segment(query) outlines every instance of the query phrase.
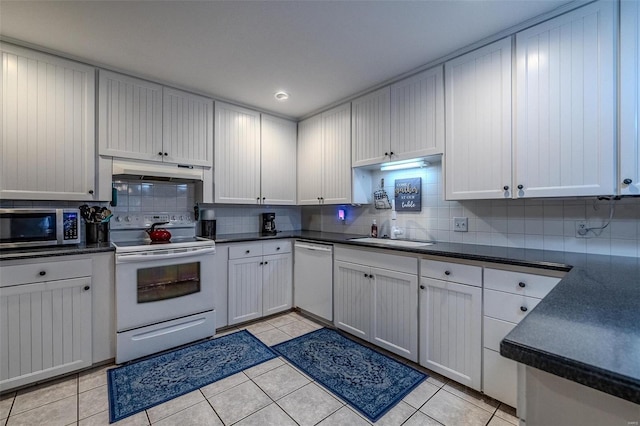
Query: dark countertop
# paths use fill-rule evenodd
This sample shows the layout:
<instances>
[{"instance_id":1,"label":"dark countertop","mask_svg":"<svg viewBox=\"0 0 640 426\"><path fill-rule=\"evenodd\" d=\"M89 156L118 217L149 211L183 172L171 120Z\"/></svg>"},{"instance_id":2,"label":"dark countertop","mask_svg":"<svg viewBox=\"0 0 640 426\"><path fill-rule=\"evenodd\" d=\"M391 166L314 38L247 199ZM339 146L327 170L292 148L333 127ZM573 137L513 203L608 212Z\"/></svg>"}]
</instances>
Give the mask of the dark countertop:
<instances>
[{"instance_id":1,"label":"dark countertop","mask_svg":"<svg viewBox=\"0 0 640 426\"><path fill-rule=\"evenodd\" d=\"M218 235L215 243L229 243L288 238L306 239L319 242L335 243L486 262L492 262L560 271L569 271L561 281L502 341L500 351L503 356L636 403L640 403L640 283L640 259L634 258L452 243L440 243L420 248L390 247L385 245L348 241L361 235L307 231L281 232L274 236L263 236L259 233L247 233ZM65 246L34 250L25 249L0 252L0 260L95 253L115 250L108 243L91 245Z\"/></svg>"},{"instance_id":2,"label":"dark countertop","mask_svg":"<svg viewBox=\"0 0 640 426\"><path fill-rule=\"evenodd\" d=\"M53 246L38 248L5 249L0 251L0 261L24 259L30 259L42 257L58 256L81 255L116 251L109 242L103 243L87 244L83 243L76 245L71 245Z\"/></svg>"},{"instance_id":3,"label":"dark countertop","mask_svg":"<svg viewBox=\"0 0 640 426\"><path fill-rule=\"evenodd\" d=\"M633 402L640 403L640 290L640 259L623 257L451 243L441 243L421 248L390 247L385 245L355 242L347 239L362 236L345 234L297 231L264 238L296 238L318 241L396 250L406 252L565 271L569 271L561 281L502 341L500 351L503 356ZM257 234L220 235L215 242L230 242L258 240L263 238Z\"/></svg>"}]
</instances>

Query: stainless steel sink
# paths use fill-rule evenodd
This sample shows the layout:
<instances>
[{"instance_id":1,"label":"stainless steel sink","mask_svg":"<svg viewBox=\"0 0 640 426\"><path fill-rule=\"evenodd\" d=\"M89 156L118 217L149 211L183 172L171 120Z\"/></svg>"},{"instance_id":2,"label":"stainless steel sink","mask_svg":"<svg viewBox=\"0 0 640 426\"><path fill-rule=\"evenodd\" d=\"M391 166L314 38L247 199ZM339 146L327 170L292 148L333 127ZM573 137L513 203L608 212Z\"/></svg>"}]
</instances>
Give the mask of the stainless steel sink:
<instances>
[{"instance_id":1,"label":"stainless steel sink","mask_svg":"<svg viewBox=\"0 0 640 426\"><path fill-rule=\"evenodd\" d=\"M378 244L383 245L394 247L407 247L416 248L428 246L436 244L435 242L429 241L422 241L400 240L385 239L366 237L360 237L356 238L349 239L349 241Z\"/></svg>"}]
</instances>

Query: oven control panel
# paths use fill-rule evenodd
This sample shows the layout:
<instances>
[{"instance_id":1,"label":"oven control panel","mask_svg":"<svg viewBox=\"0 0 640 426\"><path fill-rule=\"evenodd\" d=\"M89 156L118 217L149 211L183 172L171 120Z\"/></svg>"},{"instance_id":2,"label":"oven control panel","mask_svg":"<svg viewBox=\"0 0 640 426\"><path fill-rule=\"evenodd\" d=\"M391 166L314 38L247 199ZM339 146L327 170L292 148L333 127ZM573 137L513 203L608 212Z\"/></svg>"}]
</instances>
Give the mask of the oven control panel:
<instances>
[{"instance_id":1,"label":"oven control panel","mask_svg":"<svg viewBox=\"0 0 640 426\"><path fill-rule=\"evenodd\" d=\"M178 227L182 228L189 227L195 227L196 221L191 213L182 212L173 214L169 213L155 214L151 213L147 214L131 214L115 215L111 221L110 226L111 229L138 229L150 227L153 223L168 222L167 224L161 226L167 228Z\"/></svg>"}]
</instances>

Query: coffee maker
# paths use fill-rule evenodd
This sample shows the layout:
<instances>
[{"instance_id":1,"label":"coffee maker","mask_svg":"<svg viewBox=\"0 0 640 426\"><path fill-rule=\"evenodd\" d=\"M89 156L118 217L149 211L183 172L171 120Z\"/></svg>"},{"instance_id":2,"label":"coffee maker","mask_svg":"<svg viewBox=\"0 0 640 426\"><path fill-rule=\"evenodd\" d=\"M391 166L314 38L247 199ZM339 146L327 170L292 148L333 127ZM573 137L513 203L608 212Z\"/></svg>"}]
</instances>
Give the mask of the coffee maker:
<instances>
[{"instance_id":1,"label":"coffee maker","mask_svg":"<svg viewBox=\"0 0 640 426\"><path fill-rule=\"evenodd\" d=\"M199 211L200 227L200 236L205 238L212 239L216 239L216 226L215 213L214 209L202 209L202 207Z\"/></svg>"},{"instance_id":2,"label":"coffee maker","mask_svg":"<svg viewBox=\"0 0 640 426\"><path fill-rule=\"evenodd\" d=\"M264 235L276 235L277 232L275 222L275 213L262 213L262 222L261 233Z\"/></svg>"}]
</instances>

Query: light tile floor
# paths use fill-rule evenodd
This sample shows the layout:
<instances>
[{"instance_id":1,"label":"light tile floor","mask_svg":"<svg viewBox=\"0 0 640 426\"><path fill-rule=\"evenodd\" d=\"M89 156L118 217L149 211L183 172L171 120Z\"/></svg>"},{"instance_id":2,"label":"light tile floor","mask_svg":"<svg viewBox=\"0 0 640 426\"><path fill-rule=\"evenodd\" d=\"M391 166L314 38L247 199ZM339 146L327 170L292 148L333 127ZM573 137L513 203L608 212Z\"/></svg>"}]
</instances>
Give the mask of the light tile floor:
<instances>
[{"instance_id":1,"label":"light tile floor","mask_svg":"<svg viewBox=\"0 0 640 426\"><path fill-rule=\"evenodd\" d=\"M116 425L240 425L245 426L286 425L369 425L368 421L341 400L281 358L276 358L120 421ZM108 425L108 405L106 372L112 365L91 370L1 396L0 401L0 425L10 426L25 425ZM410 363L431 376L378 421L375 425L394 426L438 425L453 426L464 425L513 426L518 422L513 409L434 373ZM242 329L248 330L268 345L273 345L317 329L320 325L296 313L292 312L241 327L227 330L218 336Z\"/></svg>"}]
</instances>

